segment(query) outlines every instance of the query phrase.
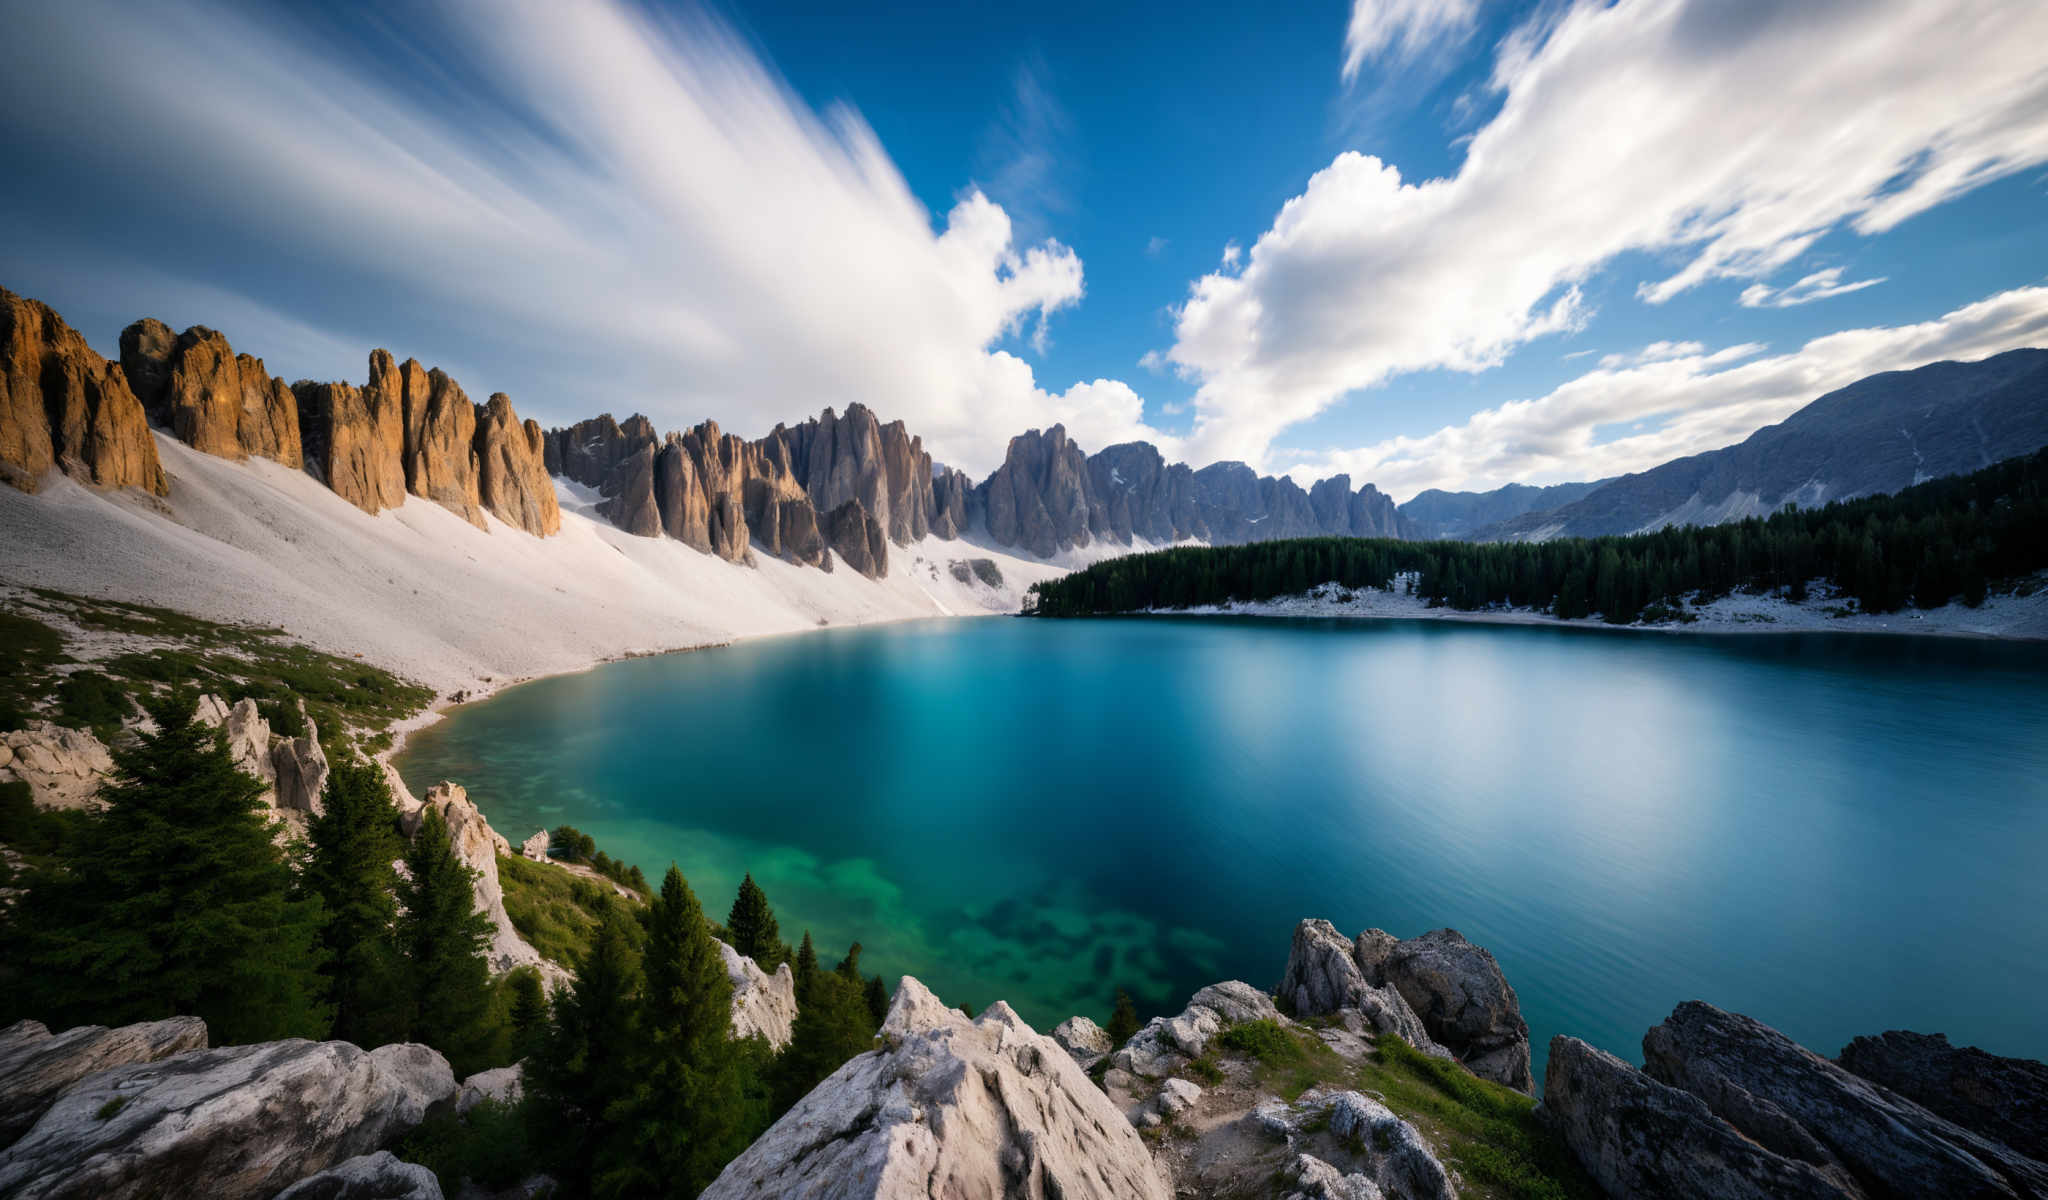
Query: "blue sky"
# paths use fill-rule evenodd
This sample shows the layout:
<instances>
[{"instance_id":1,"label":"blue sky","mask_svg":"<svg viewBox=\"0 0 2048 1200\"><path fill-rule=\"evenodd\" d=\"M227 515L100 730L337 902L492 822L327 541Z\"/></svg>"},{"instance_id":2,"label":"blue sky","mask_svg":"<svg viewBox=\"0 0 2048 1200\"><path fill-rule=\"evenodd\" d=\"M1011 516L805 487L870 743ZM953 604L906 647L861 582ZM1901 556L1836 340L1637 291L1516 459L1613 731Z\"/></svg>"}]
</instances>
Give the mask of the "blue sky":
<instances>
[{"instance_id":1,"label":"blue sky","mask_svg":"<svg viewBox=\"0 0 2048 1200\"><path fill-rule=\"evenodd\" d=\"M21 5L0 55L0 116L13 176L0 195L0 284L52 302L105 351L134 316L215 326L282 375L361 379L373 344L447 367L478 398L501 389L544 424L642 409L666 429L711 417L744 434L858 399L922 432L939 456L983 473L1021 429L1063 420L1087 449L1138 436L1196 464L1228 457L1310 478L1342 469L1394 492L1600 477L1730 442L1864 373L2048 342L2048 27L2048 8L2026 0L1544 3L1396 0L1269 6L922 6L877 12L837 4L395 3L345 15L215 0Z\"/></svg>"}]
</instances>

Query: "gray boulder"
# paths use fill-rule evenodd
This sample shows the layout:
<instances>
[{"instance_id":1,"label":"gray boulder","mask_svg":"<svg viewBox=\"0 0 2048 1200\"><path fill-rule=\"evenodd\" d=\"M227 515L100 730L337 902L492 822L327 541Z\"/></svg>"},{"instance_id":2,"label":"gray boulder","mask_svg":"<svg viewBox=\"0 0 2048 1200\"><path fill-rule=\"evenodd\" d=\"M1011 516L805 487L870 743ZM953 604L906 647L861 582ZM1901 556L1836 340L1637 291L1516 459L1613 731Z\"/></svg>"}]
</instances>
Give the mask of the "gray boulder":
<instances>
[{"instance_id":1,"label":"gray boulder","mask_svg":"<svg viewBox=\"0 0 2048 1200\"><path fill-rule=\"evenodd\" d=\"M1186 1061L1201 1055L1213 1037L1229 1025L1264 1019L1280 1019L1281 1015L1269 996L1241 980L1205 986L1192 997L1187 1007L1178 1016L1153 1018L1111 1057L1112 1066L1134 1075L1155 1078L1166 1075Z\"/></svg>"},{"instance_id":2,"label":"gray boulder","mask_svg":"<svg viewBox=\"0 0 2048 1200\"><path fill-rule=\"evenodd\" d=\"M1954 1123L2037 1160L2048 1162L2048 1063L1993 1055L1974 1047L1955 1048L1944 1035L1895 1031L1853 1039L1836 1061L1847 1070L1919 1104Z\"/></svg>"},{"instance_id":3,"label":"gray boulder","mask_svg":"<svg viewBox=\"0 0 2048 1200\"><path fill-rule=\"evenodd\" d=\"M1528 1027L1519 1010L1518 998L1491 954L1450 928L1399 941L1379 930L1369 930L1353 947L1370 982L1394 987L1418 1015L1433 1038L1453 1052L1474 1074L1526 1093L1533 1093Z\"/></svg>"},{"instance_id":4,"label":"gray boulder","mask_svg":"<svg viewBox=\"0 0 2048 1200\"><path fill-rule=\"evenodd\" d=\"M1860 1181L1874 1195L1965 1197L2048 1196L2048 1166L1971 1132L1800 1047L1780 1033L1752 1019L1693 1000L1680 1005L1667 1020L1644 1035L1645 1071L1657 1080L1692 1093L1736 1129L1772 1151Z\"/></svg>"},{"instance_id":5,"label":"gray boulder","mask_svg":"<svg viewBox=\"0 0 2048 1200\"><path fill-rule=\"evenodd\" d=\"M1728 1200L1845 1200L1863 1195L1852 1180L1776 1153L1748 1138L1713 1113L1701 1099L1651 1078L1619 1059L1574 1038L1560 1035L1551 1041L1541 1112L1609 1197L1622 1200L1699 1196Z\"/></svg>"},{"instance_id":6,"label":"gray boulder","mask_svg":"<svg viewBox=\"0 0 2048 1200\"><path fill-rule=\"evenodd\" d=\"M388 1151L352 1158L302 1180L276 1195L275 1200L443 1200L443 1192L435 1175L427 1167L404 1162Z\"/></svg>"},{"instance_id":7,"label":"gray boulder","mask_svg":"<svg viewBox=\"0 0 2048 1200\"><path fill-rule=\"evenodd\" d=\"M1373 1168L1372 1179L1382 1193L1395 1200L1456 1200L1447 1172L1415 1128L1378 1101L1350 1091L1337 1093L1329 1100L1330 1130L1340 1138L1349 1139L1360 1153L1369 1159Z\"/></svg>"},{"instance_id":8,"label":"gray boulder","mask_svg":"<svg viewBox=\"0 0 2048 1200\"><path fill-rule=\"evenodd\" d=\"M1113 1051L1108 1033L1088 1017L1078 1015L1069 1018L1054 1029L1051 1036L1067 1051L1085 1071Z\"/></svg>"},{"instance_id":9,"label":"gray boulder","mask_svg":"<svg viewBox=\"0 0 2048 1200\"><path fill-rule=\"evenodd\" d=\"M0 1032L0 1145L11 1143L27 1131L67 1087L96 1072L133 1063L152 1062L188 1051L206 1049L209 1035L204 1022L197 1017L176 1017L115 1028L82 1025L53 1036L39 1021L22 1021Z\"/></svg>"},{"instance_id":10,"label":"gray boulder","mask_svg":"<svg viewBox=\"0 0 2048 1200\"><path fill-rule=\"evenodd\" d=\"M523 1062L508 1066L479 1072L462 1081L456 1101L457 1114L465 1114L478 1105L487 1101L505 1104L517 1104L523 1093Z\"/></svg>"},{"instance_id":11,"label":"gray boulder","mask_svg":"<svg viewBox=\"0 0 2048 1200\"><path fill-rule=\"evenodd\" d=\"M1285 1177L1296 1187L1286 1195L1286 1200L1383 1200L1384 1194L1373 1180L1362 1173L1346 1174L1330 1164L1312 1155L1304 1153L1297 1155L1284 1171Z\"/></svg>"},{"instance_id":12,"label":"gray boulder","mask_svg":"<svg viewBox=\"0 0 2048 1200\"><path fill-rule=\"evenodd\" d=\"M791 1039L798 1006L793 971L787 962L780 964L773 975L766 974L752 958L740 954L729 945L719 941L719 950L733 989L731 1023L734 1037L762 1036L778 1050L787 1045Z\"/></svg>"},{"instance_id":13,"label":"gray boulder","mask_svg":"<svg viewBox=\"0 0 2048 1200\"><path fill-rule=\"evenodd\" d=\"M0 1195L37 1197L41 1200L126 1200L173 1195L204 1195L210 1200L265 1200L291 1184L349 1158L368 1154L419 1124L433 1107L453 1100L457 1086L446 1060L428 1047L400 1043L368 1052L344 1042L294 1040L189 1052L157 1062L133 1064L99 1072L74 1085L0 1158Z\"/></svg>"},{"instance_id":14,"label":"gray boulder","mask_svg":"<svg viewBox=\"0 0 2048 1200\"><path fill-rule=\"evenodd\" d=\"M1036 1033L1001 1001L973 1020L946 1006L918 981L905 976L896 991L877 1049L853 1058L818 1086L720 1174L701 1200L764 1197L816 1200L916 1195L1141 1200L1168 1200L1169 1190L1137 1133L1057 1042Z\"/></svg>"},{"instance_id":15,"label":"gray boulder","mask_svg":"<svg viewBox=\"0 0 2048 1200\"><path fill-rule=\"evenodd\" d=\"M1307 919L1298 923L1279 992L1299 1018L1350 1010L1359 1012L1376 1032L1396 1034L1421 1051L1440 1057L1453 1057L1451 1052L1438 1042L1399 990L1367 975L1360 965L1356 947L1324 919ZM1360 936L1361 945L1378 930Z\"/></svg>"}]
</instances>

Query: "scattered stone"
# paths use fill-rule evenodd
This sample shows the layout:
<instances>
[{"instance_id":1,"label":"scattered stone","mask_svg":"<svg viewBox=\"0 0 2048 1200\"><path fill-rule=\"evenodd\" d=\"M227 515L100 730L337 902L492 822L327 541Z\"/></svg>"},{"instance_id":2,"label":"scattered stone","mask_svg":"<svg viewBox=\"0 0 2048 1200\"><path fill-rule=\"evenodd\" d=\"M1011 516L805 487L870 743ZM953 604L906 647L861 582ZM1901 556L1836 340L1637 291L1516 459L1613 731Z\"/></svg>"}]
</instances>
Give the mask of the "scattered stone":
<instances>
[{"instance_id":1,"label":"scattered stone","mask_svg":"<svg viewBox=\"0 0 2048 1200\"><path fill-rule=\"evenodd\" d=\"M169 1195L205 1195L211 1200L266 1200L284 1187L337 1163L372 1151L419 1124L434 1106L451 1101L458 1090L446 1060L424 1045L391 1045L367 1052L345 1042L288 1041L187 1052L158 1062L126 1065L93 1074L66 1091L33 1127L0 1156L0 1195L36 1196L41 1200L128 1200Z\"/></svg>"},{"instance_id":2,"label":"scattered stone","mask_svg":"<svg viewBox=\"0 0 2048 1200\"><path fill-rule=\"evenodd\" d=\"M1154 1102L1157 1111L1164 1119L1176 1119L1186 1114L1201 1098L1204 1089L1188 1080L1179 1078L1169 1078L1163 1082Z\"/></svg>"},{"instance_id":3,"label":"scattered stone","mask_svg":"<svg viewBox=\"0 0 2048 1200\"><path fill-rule=\"evenodd\" d=\"M0 1145L7 1145L26 1132L68 1086L95 1072L133 1063L152 1062L191 1050L206 1049L209 1036L204 1022L197 1017L177 1017L119 1027L79 1026L53 1036L41 1022L24 1020L0 1032Z\"/></svg>"},{"instance_id":4,"label":"scattered stone","mask_svg":"<svg viewBox=\"0 0 2048 1200\"><path fill-rule=\"evenodd\" d=\"M1056 1041L1036 1033L1001 1001L973 1020L946 1006L916 979L902 979L880 1034L882 1046L851 1060L811 1092L727 1168L703 1195L705 1200L758 1196L868 1197L1008 1195L1042 1197L1166 1200L1170 1193L1142 1140Z\"/></svg>"},{"instance_id":5,"label":"scattered stone","mask_svg":"<svg viewBox=\"0 0 2048 1200\"><path fill-rule=\"evenodd\" d=\"M401 1161L387 1150L346 1160L317 1174L301 1180L276 1196L275 1200L443 1200L443 1192L435 1175L426 1167Z\"/></svg>"},{"instance_id":6,"label":"scattered stone","mask_svg":"<svg viewBox=\"0 0 2048 1200\"><path fill-rule=\"evenodd\" d=\"M2048 1066L2038 1061L1996 1056L1974 1047L1954 1048L1944 1035L1894 1031L1878 1035L1855 1038L1836 1059L1843 1068L1896 1093L1969 1130L2039 1161L2048 1162Z\"/></svg>"}]
</instances>

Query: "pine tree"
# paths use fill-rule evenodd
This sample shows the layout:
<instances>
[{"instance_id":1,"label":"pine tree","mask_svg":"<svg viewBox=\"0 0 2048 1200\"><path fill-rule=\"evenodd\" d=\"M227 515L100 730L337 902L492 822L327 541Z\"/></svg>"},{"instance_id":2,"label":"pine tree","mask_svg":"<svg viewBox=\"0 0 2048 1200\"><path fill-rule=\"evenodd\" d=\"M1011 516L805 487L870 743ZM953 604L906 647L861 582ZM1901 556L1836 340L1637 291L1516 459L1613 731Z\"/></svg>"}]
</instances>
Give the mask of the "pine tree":
<instances>
[{"instance_id":1,"label":"pine tree","mask_svg":"<svg viewBox=\"0 0 2048 1200\"><path fill-rule=\"evenodd\" d=\"M321 936L329 956L326 971L335 1007L333 1037L370 1048L407 1038L406 980L395 928L397 875L392 866L401 849L395 826L397 815L381 768L359 759L335 765L323 795L325 812L313 818L309 827L310 852L301 883L322 900L328 917Z\"/></svg>"},{"instance_id":2,"label":"pine tree","mask_svg":"<svg viewBox=\"0 0 2048 1200\"><path fill-rule=\"evenodd\" d=\"M324 915L317 897L296 897L293 873L277 846L261 800L263 785L237 768L222 733L194 721L191 696L176 694L149 707L158 729L142 733L136 746L114 750L115 776L100 792L106 808L85 818L62 868L36 872L12 917L18 944L9 950L23 1010L53 1024L121 1024L182 1014L202 1016L215 1045L326 1035L333 1011L325 1004L319 929Z\"/></svg>"},{"instance_id":3,"label":"pine tree","mask_svg":"<svg viewBox=\"0 0 2048 1200\"><path fill-rule=\"evenodd\" d=\"M1113 1047L1121 1047L1138 1032L1139 1022L1133 999L1125 989L1117 988L1115 996L1113 1011L1106 1031Z\"/></svg>"},{"instance_id":4,"label":"pine tree","mask_svg":"<svg viewBox=\"0 0 2048 1200\"><path fill-rule=\"evenodd\" d=\"M851 944L847 956L835 967L835 973L842 979L858 987L863 984L859 963L862 950L861 944L857 941Z\"/></svg>"},{"instance_id":5,"label":"pine tree","mask_svg":"<svg viewBox=\"0 0 2048 1200\"><path fill-rule=\"evenodd\" d=\"M600 1194L639 1195L666 1192L689 1195L704 1189L765 1124L765 1110L747 1057L741 1054L730 1033L732 986L700 905L678 869L671 865L647 913L646 984L640 1019L642 1042L636 1084L621 1124L630 1130L631 1153L603 1165L597 1181Z\"/></svg>"},{"instance_id":6,"label":"pine tree","mask_svg":"<svg viewBox=\"0 0 2048 1200\"><path fill-rule=\"evenodd\" d=\"M741 954L754 960L763 970L773 971L781 960L781 945L777 923L764 891L753 880L749 872L744 878L730 912L726 926L733 948Z\"/></svg>"},{"instance_id":7,"label":"pine tree","mask_svg":"<svg viewBox=\"0 0 2048 1200\"><path fill-rule=\"evenodd\" d=\"M794 967L795 989L800 1003L820 969L810 931L805 930Z\"/></svg>"},{"instance_id":8,"label":"pine tree","mask_svg":"<svg viewBox=\"0 0 2048 1200\"><path fill-rule=\"evenodd\" d=\"M459 1078L488 1066L499 1031L490 1018L492 996L489 967L485 955L491 936L491 924L474 906L474 872L455 856L443 812L430 806L426 811L405 860L410 878L400 892L405 912L398 924L399 942L405 954L411 1004L410 1037L442 1051Z\"/></svg>"},{"instance_id":9,"label":"pine tree","mask_svg":"<svg viewBox=\"0 0 2048 1200\"><path fill-rule=\"evenodd\" d=\"M891 1000L891 994L882 976L875 975L868 978L865 990L865 998L871 1019L877 1028L885 1021Z\"/></svg>"},{"instance_id":10,"label":"pine tree","mask_svg":"<svg viewBox=\"0 0 2048 1200\"><path fill-rule=\"evenodd\" d=\"M600 1162L620 1155L623 1140L615 1119L624 1113L638 1078L642 979L639 924L617 902L607 900L589 951L578 961L575 984L555 1005L555 1019L541 1047L528 1064L526 1078L535 1101L530 1107L533 1144L550 1148L547 1156L569 1195L584 1193Z\"/></svg>"},{"instance_id":11,"label":"pine tree","mask_svg":"<svg viewBox=\"0 0 2048 1200\"><path fill-rule=\"evenodd\" d=\"M528 1059L540 1049L548 1032L550 1012L544 981L536 968L522 966L508 975L512 996L510 1012L511 1033L510 1054L515 1061Z\"/></svg>"},{"instance_id":12,"label":"pine tree","mask_svg":"<svg viewBox=\"0 0 2048 1200\"><path fill-rule=\"evenodd\" d=\"M840 970L815 972L807 989L799 991L799 1005L790 1043L775 1061L773 1074L774 1114L780 1116L847 1060L871 1048L879 1022L873 1015L864 980ZM847 960L857 964L858 944Z\"/></svg>"}]
</instances>

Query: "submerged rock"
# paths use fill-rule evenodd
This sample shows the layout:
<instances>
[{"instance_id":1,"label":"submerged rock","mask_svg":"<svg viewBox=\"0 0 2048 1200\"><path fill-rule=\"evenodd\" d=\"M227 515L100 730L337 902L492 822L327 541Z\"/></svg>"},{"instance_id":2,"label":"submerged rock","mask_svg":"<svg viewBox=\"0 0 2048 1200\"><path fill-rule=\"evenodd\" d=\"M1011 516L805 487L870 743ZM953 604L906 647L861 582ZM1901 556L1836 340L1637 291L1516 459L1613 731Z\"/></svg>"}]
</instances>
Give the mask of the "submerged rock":
<instances>
[{"instance_id":1,"label":"submerged rock","mask_svg":"<svg viewBox=\"0 0 2048 1200\"><path fill-rule=\"evenodd\" d=\"M1863 1195L1853 1182L1834 1172L1781 1155L1740 1134L1698 1098L1647 1076L1619 1059L1575 1038L1559 1035L1550 1044L1541 1112L1605 1192L1618 1200L1698 1196L1729 1200L1845 1200Z\"/></svg>"},{"instance_id":2,"label":"submerged rock","mask_svg":"<svg viewBox=\"0 0 2048 1200\"><path fill-rule=\"evenodd\" d=\"M183 1053L167 1059L100 1071L72 1087L12 1146L0 1154L0 1195L32 1195L44 1200L128 1200L171 1195L203 1195L212 1200L266 1200L285 1187L351 1157L367 1154L419 1124L434 1106L453 1100L457 1087L446 1060L424 1045L391 1045L367 1052L345 1042L286 1041Z\"/></svg>"},{"instance_id":3,"label":"submerged rock","mask_svg":"<svg viewBox=\"0 0 2048 1200\"><path fill-rule=\"evenodd\" d=\"M0 1145L7 1145L28 1130L66 1088L93 1073L119 1066L154 1061L208 1046L208 1033L205 1023L197 1017L177 1017L119 1027L79 1026L54 1035L41 1022L24 1020L0 1032Z\"/></svg>"},{"instance_id":4,"label":"submerged rock","mask_svg":"<svg viewBox=\"0 0 2048 1200\"><path fill-rule=\"evenodd\" d=\"M1141 1138L1057 1042L1034 1031L1000 1001L973 1021L942 1003L916 979L906 977L898 985L877 1049L853 1058L811 1092L727 1168L703 1194L703 1200L755 1197L1013 1196L1044 1200L1166 1200L1170 1193Z\"/></svg>"},{"instance_id":5,"label":"submerged rock","mask_svg":"<svg viewBox=\"0 0 2048 1200\"><path fill-rule=\"evenodd\" d=\"M1855 1039L1838 1055L1837 1063L1851 1072L1892 1091L1973 1132L2003 1144L2038 1161L2048 1162L2048 1063L1993 1055L1974 1047L1954 1048L1944 1035L1895 1031Z\"/></svg>"}]
</instances>

